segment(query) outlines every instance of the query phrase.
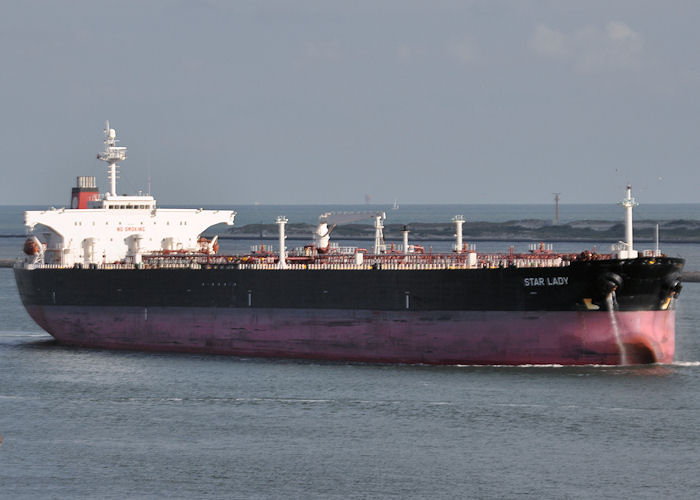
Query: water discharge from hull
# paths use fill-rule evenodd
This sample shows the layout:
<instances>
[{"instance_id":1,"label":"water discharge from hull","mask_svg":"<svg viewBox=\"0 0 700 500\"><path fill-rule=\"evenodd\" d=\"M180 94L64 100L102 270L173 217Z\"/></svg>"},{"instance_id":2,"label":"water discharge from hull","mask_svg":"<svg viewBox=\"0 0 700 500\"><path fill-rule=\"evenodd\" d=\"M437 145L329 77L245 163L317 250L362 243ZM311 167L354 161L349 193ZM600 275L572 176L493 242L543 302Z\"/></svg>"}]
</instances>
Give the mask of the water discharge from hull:
<instances>
[{"instance_id":1,"label":"water discharge from hull","mask_svg":"<svg viewBox=\"0 0 700 500\"><path fill-rule=\"evenodd\" d=\"M625 346L621 339L620 332L616 316L615 307L616 300L615 291L611 291L606 298L606 302L609 313L611 325L620 354L620 365L629 365Z\"/></svg>"}]
</instances>

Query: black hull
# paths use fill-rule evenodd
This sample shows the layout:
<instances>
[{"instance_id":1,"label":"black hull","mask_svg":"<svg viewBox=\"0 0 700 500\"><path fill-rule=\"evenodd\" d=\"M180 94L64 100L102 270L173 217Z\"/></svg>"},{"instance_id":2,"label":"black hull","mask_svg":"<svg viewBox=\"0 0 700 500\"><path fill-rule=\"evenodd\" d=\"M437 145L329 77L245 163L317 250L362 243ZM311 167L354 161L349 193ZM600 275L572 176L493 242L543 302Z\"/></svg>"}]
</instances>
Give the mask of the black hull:
<instances>
[{"instance_id":1,"label":"black hull","mask_svg":"<svg viewBox=\"0 0 700 500\"><path fill-rule=\"evenodd\" d=\"M17 284L23 303L27 305L47 305L260 308L443 311L579 311L608 308L609 292L615 291L615 309L620 311L657 310L663 307L668 297L678 292L683 259L665 258L575 262L564 267L479 269L385 270L260 270L221 266L198 269L181 268L133 269L34 269L14 268Z\"/></svg>"},{"instance_id":2,"label":"black hull","mask_svg":"<svg viewBox=\"0 0 700 500\"><path fill-rule=\"evenodd\" d=\"M563 267L533 268L414 270L288 270L238 269L234 266L204 269L172 268L140 269L14 269L23 304L36 322L62 343L89 347L380 362L446 364L623 364L673 361L675 342L673 299L680 290L679 276L684 261L677 259L651 259L591 261Z\"/></svg>"}]
</instances>

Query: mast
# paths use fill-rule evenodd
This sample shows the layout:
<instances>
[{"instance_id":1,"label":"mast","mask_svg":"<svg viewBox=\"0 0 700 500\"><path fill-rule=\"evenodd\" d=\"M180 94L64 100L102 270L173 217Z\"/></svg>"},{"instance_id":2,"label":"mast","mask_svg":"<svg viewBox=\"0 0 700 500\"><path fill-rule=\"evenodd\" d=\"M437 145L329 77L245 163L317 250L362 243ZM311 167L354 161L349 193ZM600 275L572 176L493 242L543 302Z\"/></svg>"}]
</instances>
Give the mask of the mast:
<instances>
[{"instance_id":1,"label":"mast","mask_svg":"<svg viewBox=\"0 0 700 500\"><path fill-rule=\"evenodd\" d=\"M378 255L386 252L386 245L384 244L383 229L382 219L386 218L386 214L382 213L375 216L375 221L374 228L375 226L375 231L374 254Z\"/></svg>"},{"instance_id":2,"label":"mast","mask_svg":"<svg viewBox=\"0 0 700 500\"><path fill-rule=\"evenodd\" d=\"M286 238L285 231L285 225L288 221L287 217L281 216L277 216L276 222L278 226L279 232L279 254L278 269L287 269L286 258L286 251L285 242Z\"/></svg>"},{"instance_id":3,"label":"mast","mask_svg":"<svg viewBox=\"0 0 700 500\"><path fill-rule=\"evenodd\" d=\"M462 227L465 221L464 215L456 215L452 220L455 224L456 228L456 232L455 237L456 237L455 250L457 253L461 253L463 249L463 229Z\"/></svg>"},{"instance_id":4,"label":"mast","mask_svg":"<svg viewBox=\"0 0 700 500\"><path fill-rule=\"evenodd\" d=\"M126 159L126 147L119 147L115 144L119 142L116 138L116 130L109 127L109 121L106 121L106 126L104 131L106 137L104 141L105 145L105 150L102 152L97 154L97 158L108 163L110 184L110 192L111 196L117 196L116 191L116 185L118 162Z\"/></svg>"},{"instance_id":5,"label":"mast","mask_svg":"<svg viewBox=\"0 0 700 500\"><path fill-rule=\"evenodd\" d=\"M627 197L618 203L618 204L625 208L625 253L623 258L636 258L637 254L633 247L633 219L632 215L633 207L639 205L631 195L631 185L627 185Z\"/></svg>"},{"instance_id":6,"label":"mast","mask_svg":"<svg viewBox=\"0 0 700 500\"><path fill-rule=\"evenodd\" d=\"M659 248L659 226L658 222L655 226L655 251L654 256L658 256L660 255Z\"/></svg>"}]
</instances>

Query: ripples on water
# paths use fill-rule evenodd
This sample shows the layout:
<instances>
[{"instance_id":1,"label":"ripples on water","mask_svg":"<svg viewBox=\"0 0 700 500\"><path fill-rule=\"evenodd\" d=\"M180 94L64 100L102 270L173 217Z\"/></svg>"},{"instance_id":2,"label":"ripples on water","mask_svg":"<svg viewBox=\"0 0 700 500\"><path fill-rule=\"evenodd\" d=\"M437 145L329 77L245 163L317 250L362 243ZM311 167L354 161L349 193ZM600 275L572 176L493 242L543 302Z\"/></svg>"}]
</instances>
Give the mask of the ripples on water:
<instances>
[{"instance_id":1,"label":"ripples on water","mask_svg":"<svg viewBox=\"0 0 700 500\"><path fill-rule=\"evenodd\" d=\"M5 497L106 497L250 498L445 497L499 498L532 497L646 498L694 496L700 487L696 462L700 441L700 343L697 332L700 321L700 284L686 284L678 304L676 362L670 365L615 367L473 367L392 366L74 349L58 345L32 323L19 303L10 270L0 268L0 484ZM669 250L690 257L691 265L700 260L698 247L678 245Z\"/></svg>"}]
</instances>

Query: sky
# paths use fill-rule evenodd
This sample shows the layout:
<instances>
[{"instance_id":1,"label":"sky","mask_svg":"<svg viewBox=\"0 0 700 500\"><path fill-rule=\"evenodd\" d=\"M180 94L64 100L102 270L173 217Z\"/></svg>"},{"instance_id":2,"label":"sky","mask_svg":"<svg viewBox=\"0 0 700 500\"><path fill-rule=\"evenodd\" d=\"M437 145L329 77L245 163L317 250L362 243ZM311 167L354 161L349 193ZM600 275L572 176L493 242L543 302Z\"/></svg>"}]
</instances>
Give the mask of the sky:
<instances>
[{"instance_id":1,"label":"sky","mask_svg":"<svg viewBox=\"0 0 700 500\"><path fill-rule=\"evenodd\" d=\"M0 22L0 204L66 205L77 175L95 175L102 190L108 187L105 164L95 158L103 146L105 120L109 120L129 155L121 166L118 191L127 195L150 189L161 205L326 204L397 203L550 203L557 191L563 203L610 203L621 199L628 182L640 203L700 203L699 184L700 2L643 0L325 1L70 1L3 1Z\"/></svg>"}]
</instances>

